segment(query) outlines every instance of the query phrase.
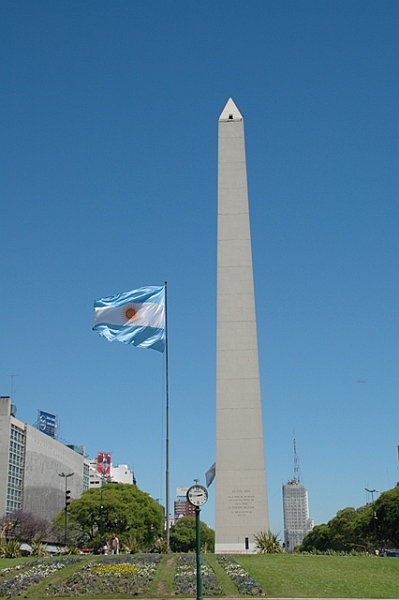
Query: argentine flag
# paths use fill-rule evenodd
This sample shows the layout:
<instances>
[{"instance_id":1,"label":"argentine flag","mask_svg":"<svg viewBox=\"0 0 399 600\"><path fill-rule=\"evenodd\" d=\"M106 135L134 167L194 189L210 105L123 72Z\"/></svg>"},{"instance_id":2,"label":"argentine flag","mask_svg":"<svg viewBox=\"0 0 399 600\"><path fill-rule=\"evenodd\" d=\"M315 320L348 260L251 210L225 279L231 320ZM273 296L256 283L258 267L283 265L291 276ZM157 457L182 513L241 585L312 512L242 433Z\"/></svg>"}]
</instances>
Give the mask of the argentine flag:
<instances>
[{"instance_id":1,"label":"argentine flag","mask_svg":"<svg viewBox=\"0 0 399 600\"><path fill-rule=\"evenodd\" d=\"M128 292L122 293L95 301L94 306L95 316L93 329L109 341L118 341L144 348L150 348L163 352L165 348L165 290L163 286L147 286Z\"/></svg>"}]
</instances>

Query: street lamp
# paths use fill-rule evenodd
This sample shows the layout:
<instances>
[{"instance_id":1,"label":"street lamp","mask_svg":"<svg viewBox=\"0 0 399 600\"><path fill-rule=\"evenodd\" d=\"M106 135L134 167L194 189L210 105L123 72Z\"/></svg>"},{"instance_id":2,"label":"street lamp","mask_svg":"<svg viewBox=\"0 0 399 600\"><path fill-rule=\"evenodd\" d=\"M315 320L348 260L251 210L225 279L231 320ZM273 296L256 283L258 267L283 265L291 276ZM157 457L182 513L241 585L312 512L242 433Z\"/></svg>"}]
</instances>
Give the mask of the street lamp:
<instances>
[{"instance_id":1,"label":"street lamp","mask_svg":"<svg viewBox=\"0 0 399 600\"><path fill-rule=\"evenodd\" d=\"M100 534L102 537L103 533L103 488L102 490L103 483L101 479L100 496Z\"/></svg>"},{"instance_id":2,"label":"street lamp","mask_svg":"<svg viewBox=\"0 0 399 600\"><path fill-rule=\"evenodd\" d=\"M104 529L103 512L104 508L103 497L103 486L105 486L109 480L110 479L107 479L101 475L100 476L100 524L99 531L101 536L103 535Z\"/></svg>"},{"instance_id":3,"label":"street lamp","mask_svg":"<svg viewBox=\"0 0 399 600\"><path fill-rule=\"evenodd\" d=\"M103 496L103 487L111 481L111 477L107 473L107 465L103 457L102 471L99 475L100 483L100 517L99 532L102 537L104 530L103 509L104 511Z\"/></svg>"},{"instance_id":4,"label":"street lamp","mask_svg":"<svg viewBox=\"0 0 399 600\"><path fill-rule=\"evenodd\" d=\"M70 503L70 490L67 489L68 482L68 478L73 476L74 472L66 474L63 472L58 474L61 477L65 479L65 506L64 510L65 510L64 532L64 541L65 547L67 544L67 512L68 506Z\"/></svg>"},{"instance_id":5,"label":"street lamp","mask_svg":"<svg viewBox=\"0 0 399 600\"><path fill-rule=\"evenodd\" d=\"M376 513L374 509L374 493L378 493L380 491L376 489L371 489L365 488L365 491L371 493L372 501L372 511L373 521L374 539L374 543L376 548L377 542L377 537L376 522L377 518Z\"/></svg>"}]
</instances>

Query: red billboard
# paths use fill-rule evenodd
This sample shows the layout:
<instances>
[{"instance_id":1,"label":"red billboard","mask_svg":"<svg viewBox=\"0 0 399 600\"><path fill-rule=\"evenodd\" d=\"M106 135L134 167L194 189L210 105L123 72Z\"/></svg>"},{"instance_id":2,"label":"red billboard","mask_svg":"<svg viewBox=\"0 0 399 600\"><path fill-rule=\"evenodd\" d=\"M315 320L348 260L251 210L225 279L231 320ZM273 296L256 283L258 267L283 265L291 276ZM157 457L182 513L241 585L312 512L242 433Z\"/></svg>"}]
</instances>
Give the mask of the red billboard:
<instances>
[{"instance_id":1,"label":"red billboard","mask_svg":"<svg viewBox=\"0 0 399 600\"><path fill-rule=\"evenodd\" d=\"M99 452L97 456L97 471L102 477L106 478L110 478L111 476L111 455L112 454Z\"/></svg>"}]
</instances>

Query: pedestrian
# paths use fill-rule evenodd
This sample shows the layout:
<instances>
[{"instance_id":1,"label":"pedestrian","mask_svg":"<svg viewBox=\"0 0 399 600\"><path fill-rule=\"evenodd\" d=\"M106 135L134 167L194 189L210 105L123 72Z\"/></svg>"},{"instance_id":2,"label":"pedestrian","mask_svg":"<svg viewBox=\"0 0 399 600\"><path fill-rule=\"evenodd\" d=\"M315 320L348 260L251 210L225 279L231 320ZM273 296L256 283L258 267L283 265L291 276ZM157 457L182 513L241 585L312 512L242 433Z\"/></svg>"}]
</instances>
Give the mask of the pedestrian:
<instances>
[{"instance_id":1,"label":"pedestrian","mask_svg":"<svg viewBox=\"0 0 399 600\"><path fill-rule=\"evenodd\" d=\"M107 555L109 550L109 546L108 541L107 539L104 539L102 546L102 553L103 555Z\"/></svg>"},{"instance_id":2,"label":"pedestrian","mask_svg":"<svg viewBox=\"0 0 399 600\"><path fill-rule=\"evenodd\" d=\"M163 552L164 544L164 540L161 534L159 532L157 540L155 544L155 551L159 553L161 553Z\"/></svg>"},{"instance_id":3,"label":"pedestrian","mask_svg":"<svg viewBox=\"0 0 399 600\"><path fill-rule=\"evenodd\" d=\"M112 533L111 540L111 554L119 554L119 540L115 533Z\"/></svg>"}]
</instances>

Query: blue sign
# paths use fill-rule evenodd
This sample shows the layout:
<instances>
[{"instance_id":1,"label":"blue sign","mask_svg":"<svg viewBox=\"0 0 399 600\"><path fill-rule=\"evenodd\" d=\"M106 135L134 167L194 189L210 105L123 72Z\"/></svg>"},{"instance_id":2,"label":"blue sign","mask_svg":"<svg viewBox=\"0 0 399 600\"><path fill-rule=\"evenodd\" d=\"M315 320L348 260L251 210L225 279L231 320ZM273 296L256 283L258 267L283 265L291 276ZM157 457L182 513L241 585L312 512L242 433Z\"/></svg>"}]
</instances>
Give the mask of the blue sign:
<instances>
[{"instance_id":1,"label":"blue sign","mask_svg":"<svg viewBox=\"0 0 399 600\"><path fill-rule=\"evenodd\" d=\"M52 438L56 438L56 415L51 414L43 411L39 411L38 426L39 430Z\"/></svg>"}]
</instances>

